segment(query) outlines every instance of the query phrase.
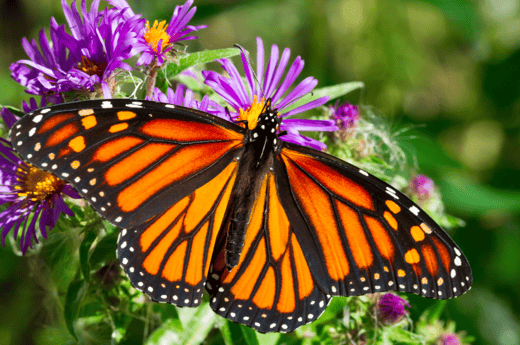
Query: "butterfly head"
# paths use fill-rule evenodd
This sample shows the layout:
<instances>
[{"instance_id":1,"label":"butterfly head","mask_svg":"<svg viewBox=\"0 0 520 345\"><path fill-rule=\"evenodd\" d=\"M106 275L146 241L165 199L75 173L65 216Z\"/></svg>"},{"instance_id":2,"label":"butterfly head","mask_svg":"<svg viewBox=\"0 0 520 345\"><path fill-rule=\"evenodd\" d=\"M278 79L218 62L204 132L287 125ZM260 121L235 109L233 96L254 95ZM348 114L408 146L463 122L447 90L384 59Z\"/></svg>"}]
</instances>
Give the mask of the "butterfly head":
<instances>
[{"instance_id":1,"label":"butterfly head","mask_svg":"<svg viewBox=\"0 0 520 345\"><path fill-rule=\"evenodd\" d=\"M273 142L273 146L277 146L278 139L281 120L277 113L277 109L271 108L271 101L272 100L268 99L265 104L262 110L256 119L254 128L249 122L248 127L251 132L250 141L262 141L266 140Z\"/></svg>"}]
</instances>

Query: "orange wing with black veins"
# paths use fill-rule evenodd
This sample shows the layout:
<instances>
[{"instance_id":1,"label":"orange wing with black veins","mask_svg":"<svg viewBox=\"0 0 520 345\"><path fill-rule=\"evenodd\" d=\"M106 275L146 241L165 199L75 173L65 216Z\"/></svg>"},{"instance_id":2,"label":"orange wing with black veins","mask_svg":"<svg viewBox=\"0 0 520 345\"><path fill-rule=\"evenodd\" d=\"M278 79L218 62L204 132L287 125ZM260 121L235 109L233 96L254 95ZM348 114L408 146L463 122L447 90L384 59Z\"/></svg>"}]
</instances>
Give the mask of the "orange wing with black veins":
<instances>
[{"instance_id":1,"label":"orange wing with black veins","mask_svg":"<svg viewBox=\"0 0 520 345\"><path fill-rule=\"evenodd\" d=\"M311 265L302 250L302 238L298 236L281 202L282 195L277 185L276 173L270 172L265 176L259 192L255 201L245 237L245 242L238 265L230 271L226 268L223 241L218 245L219 250L213 262L206 287L211 296L211 305L216 313L238 323L245 324L261 332L289 332L318 318L329 303L331 297L322 292L316 283L311 270Z\"/></svg>"},{"instance_id":2,"label":"orange wing with black veins","mask_svg":"<svg viewBox=\"0 0 520 345\"><path fill-rule=\"evenodd\" d=\"M143 101L111 100L78 103L82 107L72 111L74 104L59 105L39 110L22 118L11 134L17 149L25 159L39 168L50 171L68 182L105 218L121 228L117 254L121 264L134 286L143 291L156 301L173 303L180 306L198 306L217 238L223 221L237 173L237 159L243 152L244 129L233 124L202 112L166 104Z\"/></svg>"},{"instance_id":3,"label":"orange wing with black veins","mask_svg":"<svg viewBox=\"0 0 520 345\"><path fill-rule=\"evenodd\" d=\"M298 223L303 233L312 233L313 240L304 242L304 253L308 259L320 263L310 271L316 275L315 281L324 293L334 296L349 296L393 290L415 293L430 298L443 299L455 297L468 290L472 282L471 272L467 260L452 239L423 211L404 195L385 183L362 170L323 153L288 144L280 156L286 169L292 196L297 208L287 203L286 208L294 211L293 226ZM315 247L321 255L314 255ZM301 232L295 230L297 237Z\"/></svg>"}]
</instances>

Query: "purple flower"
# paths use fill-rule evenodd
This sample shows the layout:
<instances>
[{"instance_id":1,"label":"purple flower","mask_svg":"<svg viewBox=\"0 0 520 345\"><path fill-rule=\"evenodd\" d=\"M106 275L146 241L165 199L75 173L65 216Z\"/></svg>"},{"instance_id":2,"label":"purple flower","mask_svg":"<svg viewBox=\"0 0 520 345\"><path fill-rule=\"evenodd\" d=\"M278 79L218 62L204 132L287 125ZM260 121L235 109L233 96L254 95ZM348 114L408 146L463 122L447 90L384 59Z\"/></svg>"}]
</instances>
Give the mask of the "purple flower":
<instances>
[{"instance_id":1,"label":"purple flower","mask_svg":"<svg viewBox=\"0 0 520 345\"><path fill-rule=\"evenodd\" d=\"M74 216L73 212L64 202L62 194L75 198L81 198L74 189L52 174L39 169L21 160L7 140L0 138L0 204L8 203L9 207L0 214L1 243L5 246L5 239L8 233L13 229L15 239L21 230L20 241L20 247L23 254L33 245L33 241L38 243L36 232L36 222L39 221L39 228L43 237L47 239L47 232L53 228L62 212L70 216ZM17 117L4 107L0 112L6 124L13 124Z\"/></svg>"},{"instance_id":2,"label":"purple flower","mask_svg":"<svg viewBox=\"0 0 520 345\"><path fill-rule=\"evenodd\" d=\"M429 199L434 191L434 181L425 175L417 175L410 183L410 188L412 193L417 196L421 200L425 200Z\"/></svg>"},{"instance_id":3,"label":"purple flower","mask_svg":"<svg viewBox=\"0 0 520 345\"><path fill-rule=\"evenodd\" d=\"M440 336L437 343L439 345L461 345L461 342L457 334L453 333L448 333Z\"/></svg>"},{"instance_id":4,"label":"purple flower","mask_svg":"<svg viewBox=\"0 0 520 345\"><path fill-rule=\"evenodd\" d=\"M333 106L329 106L329 112L330 116L336 123L340 130L346 130L352 128L356 126L359 119L359 110L358 106L351 105L350 103L346 102L340 105L339 106L339 101Z\"/></svg>"},{"instance_id":5,"label":"purple flower","mask_svg":"<svg viewBox=\"0 0 520 345\"><path fill-rule=\"evenodd\" d=\"M312 77L308 77L302 81L289 93L289 89L303 69L304 61L298 56L293 62L283 80L281 80L289 60L290 50L285 48L279 61L279 48L273 44L267 67L264 72L264 49L262 40L257 37L257 71L258 81L254 79L255 74L250 65L248 56L241 52L242 62L247 82L245 85L236 67L227 59L219 60L229 77L224 76L212 71L203 71L205 83L214 89L234 110L230 113L234 120L247 120L250 129L254 128L258 117L263 109L267 100L271 99L271 104L282 119L280 131L287 131L288 134L281 136L282 140L319 149L324 149L326 145L317 140L303 136L298 131L333 131L338 129L333 120L287 119L291 116L322 105L328 101L328 96L322 97L288 111L283 111L313 90L318 81Z\"/></svg>"},{"instance_id":6,"label":"purple flower","mask_svg":"<svg viewBox=\"0 0 520 345\"><path fill-rule=\"evenodd\" d=\"M207 27L207 25L194 26L186 24L193 18L196 11L196 7L190 8L193 4L193 0L188 0L184 5L176 7L168 25L165 21L158 22L156 19L150 28L150 23L147 21L145 30L143 29L136 47L140 49L142 53L136 64L139 65L147 65L154 63L158 66L162 65L167 58L166 54L172 50L177 42L185 40L191 40L197 38L196 36L188 36L193 32ZM125 0L108 0L108 2L119 9L130 8L130 7ZM129 14L134 14L130 9Z\"/></svg>"},{"instance_id":7,"label":"purple flower","mask_svg":"<svg viewBox=\"0 0 520 345\"><path fill-rule=\"evenodd\" d=\"M410 305L405 300L398 296L392 293L387 293L379 297L377 304L377 310L379 317L383 323L393 324L399 321L403 318L406 313L405 306L410 307Z\"/></svg>"},{"instance_id":8,"label":"purple flower","mask_svg":"<svg viewBox=\"0 0 520 345\"><path fill-rule=\"evenodd\" d=\"M171 88L167 88L167 94L162 93L159 88L154 88L154 93L152 98L146 97L146 99L155 101L156 102L169 103L195 109L213 114L217 116L221 116L226 113L224 108L213 101L209 100L209 96L204 96L202 100L199 101L193 98L193 91L189 89L184 90L185 86L180 84L174 92Z\"/></svg>"},{"instance_id":9,"label":"purple flower","mask_svg":"<svg viewBox=\"0 0 520 345\"><path fill-rule=\"evenodd\" d=\"M43 27L39 33L40 49L35 39L30 42L24 37L22 43L23 47L30 59L31 60L20 60L10 65L11 74L12 78L26 88L26 92L30 94L41 95L64 92L72 90L72 86L66 77L68 71L75 67L76 63L71 55L68 54L64 41L58 32L64 28L59 26L52 17L51 22L50 31L51 43L48 39Z\"/></svg>"},{"instance_id":10,"label":"purple flower","mask_svg":"<svg viewBox=\"0 0 520 345\"><path fill-rule=\"evenodd\" d=\"M130 66L122 61L137 54L141 51L137 45L137 37L141 30L144 22L139 16L127 16L127 9L121 10L112 8L98 11L99 0L94 0L88 12L85 0L81 3L81 15L74 0L69 8L65 0L62 1L63 10L72 34L68 34L65 30L65 25L59 26L53 17L50 22L51 44L48 40L43 28L40 32L40 50L35 40L30 43L24 38L23 45L30 60L21 60L11 65L12 77L26 88L28 93L43 95L55 94L75 90L87 90L92 92L101 87L105 98L111 97L114 72L118 69L131 70Z\"/></svg>"}]
</instances>

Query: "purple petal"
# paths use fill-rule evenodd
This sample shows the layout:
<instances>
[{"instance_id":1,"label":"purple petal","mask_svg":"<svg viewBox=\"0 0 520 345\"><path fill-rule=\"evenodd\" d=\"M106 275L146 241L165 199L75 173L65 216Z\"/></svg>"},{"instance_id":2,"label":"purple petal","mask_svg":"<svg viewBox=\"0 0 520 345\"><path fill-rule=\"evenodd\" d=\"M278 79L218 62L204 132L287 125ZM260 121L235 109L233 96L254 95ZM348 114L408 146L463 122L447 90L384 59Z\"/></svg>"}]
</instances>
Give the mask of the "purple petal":
<instances>
[{"instance_id":1,"label":"purple petal","mask_svg":"<svg viewBox=\"0 0 520 345\"><path fill-rule=\"evenodd\" d=\"M301 106L284 113L281 114L282 117L288 117L293 115L299 113L318 107L324 104L329 100L329 96L325 96L318 99L312 101Z\"/></svg>"},{"instance_id":2,"label":"purple petal","mask_svg":"<svg viewBox=\"0 0 520 345\"><path fill-rule=\"evenodd\" d=\"M284 119L281 126L281 130L285 129L283 126L293 128L298 131L333 131L338 130L338 128L333 120L322 120L300 119Z\"/></svg>"},{"instance_id":3,"label":"purple petal","mask_svg":"<svg viewBox=\"0 0 520 345\"><path fill-rule=\"evenodd\" d=\"M4 121L8 128L10 128L18 121L19 117L18 117L12 113L9 109L4 107L0 111L2 117Z\"/></svg>"}]
</instances>

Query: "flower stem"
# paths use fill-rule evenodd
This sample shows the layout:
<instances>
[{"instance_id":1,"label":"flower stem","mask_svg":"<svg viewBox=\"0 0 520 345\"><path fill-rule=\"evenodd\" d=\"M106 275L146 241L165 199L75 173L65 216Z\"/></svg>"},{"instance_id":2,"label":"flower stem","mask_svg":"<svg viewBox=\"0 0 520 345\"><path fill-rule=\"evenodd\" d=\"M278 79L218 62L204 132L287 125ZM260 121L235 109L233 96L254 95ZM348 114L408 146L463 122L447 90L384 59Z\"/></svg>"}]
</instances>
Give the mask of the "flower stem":
<instances>
[{"instance_id":1,"label":"flower stem","mask_svg":"<svg viewBox=\"0 0 520 345\"><path fill-rule=\"evenodd\" d=\"M159 68L160 67L155 64L155 60L152 64L148 78L147 89L146 95L151 99L153 94L154 89L157 75Z\"/></svg>"}]
</instances>

